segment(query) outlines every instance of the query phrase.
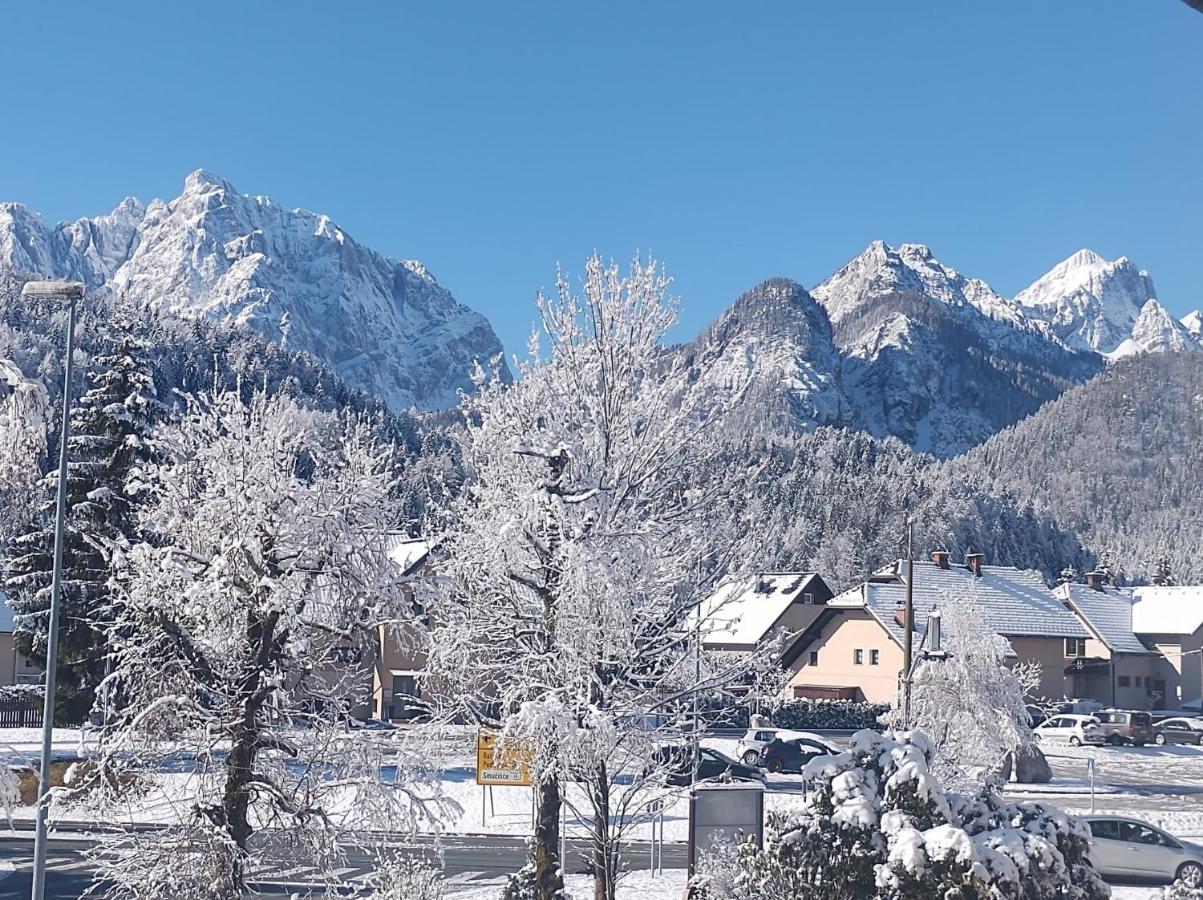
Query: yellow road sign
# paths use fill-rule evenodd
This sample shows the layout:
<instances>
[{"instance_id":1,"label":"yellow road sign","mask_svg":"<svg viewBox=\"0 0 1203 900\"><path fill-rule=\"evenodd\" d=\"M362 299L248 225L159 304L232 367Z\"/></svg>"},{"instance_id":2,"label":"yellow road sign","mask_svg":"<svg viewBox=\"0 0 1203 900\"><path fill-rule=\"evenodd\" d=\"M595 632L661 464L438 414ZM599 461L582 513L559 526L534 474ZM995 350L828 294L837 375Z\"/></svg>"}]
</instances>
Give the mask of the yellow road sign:
<instances>
[{"instance_id":1,"label":"yellow road sign","mask_svg":"<svg viewBox=\"0 0 1203 900\"><path fill-rule=\"evenodd\" d=\"M476 782L481 785L498 786L529 786L531 782L530 770L533 759L533 752L528 743L513 739L501 740L495 732L480 730L477 736Z\"/></svg>"}]
</instances>

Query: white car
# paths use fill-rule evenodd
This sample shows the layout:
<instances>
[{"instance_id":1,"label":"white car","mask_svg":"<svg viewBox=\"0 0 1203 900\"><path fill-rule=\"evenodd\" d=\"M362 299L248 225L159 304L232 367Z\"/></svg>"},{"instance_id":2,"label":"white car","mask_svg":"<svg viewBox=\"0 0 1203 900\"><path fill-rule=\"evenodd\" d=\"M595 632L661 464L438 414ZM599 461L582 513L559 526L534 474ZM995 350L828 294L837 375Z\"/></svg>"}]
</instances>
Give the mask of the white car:
<instances>
[{"instance_id":1,"label":"white car","mask_svg":"<svg viewBox=\"0 0 1203 900\"><path fill-rule=\"evenodd\" d=\"M748 765L760 765L761 756L765 748L776 739L787 741L803 740L812 743L833 753L839 751L828 740L812 732L773 727L749 728L744 736L737 742L735 758Z\"/></svg>"},{"instance_id":2,"label":"white car","mask_svg":"<svg viewBox=\"0 0 1203 900\"><path fill-rule=\"evenodd\" d=\"M1089 852L1093 865L1105 879L1155 879L1168 882L1179 879L1191 887L1203 887L1203 847L1182 841L1147 823L1137 820L1111 816L1085 816L1085 820L1090 828Z\"/></svg>"},{"instance_id":3,"label":"white car","mask_svg":"<svg viewBox=\"0 0 1203 900\"><path fill-rule=\"evenodd\" d=\"M1038 741L1066 741L1072 746L1080 746L1084 744L1101 745L1105 742L1105 736L1098 720L1092 716L1077 714L1056 714L1033 729L1033 737Z\"/></svg>"}]
</instances>

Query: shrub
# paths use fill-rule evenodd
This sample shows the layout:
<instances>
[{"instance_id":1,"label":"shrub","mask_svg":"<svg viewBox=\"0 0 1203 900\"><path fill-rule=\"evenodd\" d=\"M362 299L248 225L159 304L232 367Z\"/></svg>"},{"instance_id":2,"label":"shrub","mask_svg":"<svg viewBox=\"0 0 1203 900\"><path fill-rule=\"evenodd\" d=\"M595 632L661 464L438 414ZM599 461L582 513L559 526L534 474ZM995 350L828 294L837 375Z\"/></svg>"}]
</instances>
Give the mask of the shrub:
<instances>
[{"instance_id":1,"label":"shrub","mask_svg":"<svg viewBox=\"0 0 1203 900\"><path fill-rule=\"evenodd\" d=\"M921 733L885 737L866 730L855 734L848 752L815 759L803 774L816 788L799 810L770 815L764 851L747 844L726 857L726 875L704 870L697 886L709 900L922 900L934 897L955 900L1101 900L1111 893L1089 862L1086 827L1052 807L1037 803L1007 803L989 788L971 796L947 792L931 772L932 746Z\"/></svg>"}]
</instances>

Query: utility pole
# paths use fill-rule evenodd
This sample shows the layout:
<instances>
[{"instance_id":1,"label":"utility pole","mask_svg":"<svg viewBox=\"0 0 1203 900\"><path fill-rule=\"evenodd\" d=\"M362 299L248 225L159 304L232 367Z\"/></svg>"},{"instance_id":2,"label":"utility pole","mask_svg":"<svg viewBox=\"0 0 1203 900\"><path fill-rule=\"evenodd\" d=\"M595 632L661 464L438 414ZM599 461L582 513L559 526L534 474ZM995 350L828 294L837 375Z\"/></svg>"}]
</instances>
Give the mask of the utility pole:
<instances>
[{"instance_id":1,"label":"utility pole","mask_svg":"<svg viewBox=\"0 0 1203 900\"><path fill-rule=\"evenodd\" d=\"M40 773L37 800L32 896L30 900L43 900L45 892L47 841L47 823L51 774L52 730L54 718L61 594L61 584L67 480L68 444L71 405L72 369L76 307L83 294L83 284L71 282L28 282L22 289L22 296L65 300L68 304L68 320L65 352L62 421L60 445L50 612L47 639L45 686Z\"/></svg>"},{"instance_id":2,"label":"utility pole","mask_svg":"<svg viewBox=\"0 0 1203 900\"><path fill-rule=\"evenodd\" d=\"M904 656L903 705L904 721L909 729L910 723L911 679L913 648L914 615L913 596L914 572L913 543L913 518L907 517L907 554L908 566L906 582L906 601L904 615Z\"/></svg>"}]
</instances>

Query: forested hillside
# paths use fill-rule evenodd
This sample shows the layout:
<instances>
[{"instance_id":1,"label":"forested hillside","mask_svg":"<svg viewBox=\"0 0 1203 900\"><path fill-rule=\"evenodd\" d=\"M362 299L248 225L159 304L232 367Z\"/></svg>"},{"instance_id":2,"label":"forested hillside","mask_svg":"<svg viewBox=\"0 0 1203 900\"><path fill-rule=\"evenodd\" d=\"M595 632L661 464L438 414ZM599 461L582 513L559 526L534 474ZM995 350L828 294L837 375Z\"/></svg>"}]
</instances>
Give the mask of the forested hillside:
<instances>
[{"instance_id":1,"label":"forested hillside","mask_svg":"<svg viewBox=\"0 0 1203 900\"><path fill-rule=\"evenodd\" d=\"M1126 359L1107 368L1102 374L1045 405L1036 414L1001 432L977 448L937 469L948 480L976 481L993 492L1010 491L1017 500L1079 536L1084 545L1131 580L1149 580L1163 557L1178 583L1203 581L1203 353L1152 353Z\"/></svg>"}]
</instances>

